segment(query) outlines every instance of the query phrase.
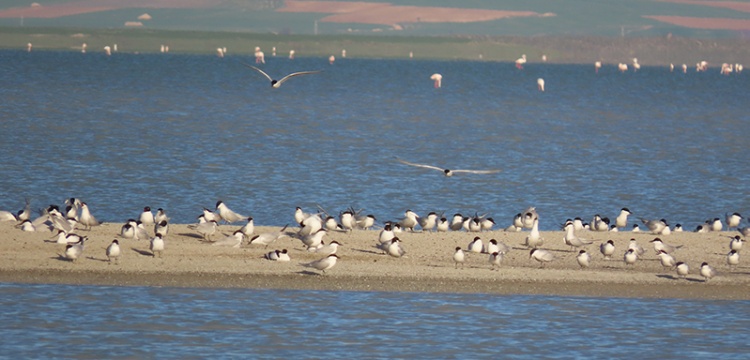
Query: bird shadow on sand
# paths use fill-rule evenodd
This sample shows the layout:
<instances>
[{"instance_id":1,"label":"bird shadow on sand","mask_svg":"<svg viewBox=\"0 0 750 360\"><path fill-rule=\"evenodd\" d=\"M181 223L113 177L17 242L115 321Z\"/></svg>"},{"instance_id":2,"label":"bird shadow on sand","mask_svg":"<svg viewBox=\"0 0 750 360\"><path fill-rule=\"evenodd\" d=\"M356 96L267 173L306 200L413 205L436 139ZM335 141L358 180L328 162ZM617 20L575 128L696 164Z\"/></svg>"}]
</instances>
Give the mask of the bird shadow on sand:
<instances>
[{"instance_id":1,"label":"bird shadow on sand","mask_svg":"<svg viewBox=\"0 0 750 360\"><path fill-rule=\"evenodd\" d=\"M655 275L659 278L674 280L683 280L691 282L704 282L704 281L699 279L693 278L683 278L671 275L661 274L657 275Z\"/></svg>"},{"instance_id":2,"label":"bird shadow on sand","mask_svg":"<svg viewBox=\"0 0 750 360\"><path fill-rule=\"evenodd\" d=\"M301 275L318 276L322 276L325 274L321 273L320 273L304 270L302 271L296 272Z\"/></svg>"},{"instance_id":3,"label":"bird shadow on sand","mask_svg":"<svg viewBox=\"0 0 750 360\"><path fill-rule=\"evenodd\" d=\"M58 256L54 256L49 259L52 259L67 262L73 262L73 260L67 258L63 255L59 254L56 255Z\"/></svg>"},{"instance_id":4,"label":"bird shadow on sand","mask_svg":"<svg viewBox=\"0 0 750 360\"><path fill-rule=\"evenodd\" d=\"M140 255L145 256L154 257L154 254L150 251L142 250L134 248L131 248L131 250L139 254Z\"/></svg>"},{"instance_id":5,"label":"bird shadow on sand","mask_svg":"<svg viewBox=\"0 0 750 360\"><path fill-rule=\"evenodd\" d=\"M202 240L204 239L204 237L198 234L192 233L181 233L177 235L188 237L189 237Z\"/></svg>"},{"instance_id":6,"label":"bird shadow on sand","mask_svg":"<svg viewBox=\"0 0 750 360\"><path fill-rule=\"evenodd\" d=\"M104 259L98 258L91 256L85 258L87 259L96 261L105 262L109 262L109 259Z\"/></svg>"},{"instance_id":7,"label":"bird shadow on sand","mask_svg":"<svg viewBox=\"0 0 750 360\"><path fill-rule=\"evenodd\" d=\"M354 248L350 250L352 251L377 255L381 255L383 254L381 250L381 252L365 249L358 249Z\"/></svg>"}]
</instances>

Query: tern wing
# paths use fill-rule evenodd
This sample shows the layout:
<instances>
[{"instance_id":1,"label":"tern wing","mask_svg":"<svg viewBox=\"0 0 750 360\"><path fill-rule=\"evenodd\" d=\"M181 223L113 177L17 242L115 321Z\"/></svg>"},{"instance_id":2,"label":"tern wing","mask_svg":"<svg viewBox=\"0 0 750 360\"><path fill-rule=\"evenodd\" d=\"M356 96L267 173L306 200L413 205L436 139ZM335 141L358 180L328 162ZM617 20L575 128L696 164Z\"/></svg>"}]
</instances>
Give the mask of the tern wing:
<instances>
[{"instance_id":1,"label":"tern wing","mask_svg":"<svg viewBox=\"0 0 750 360\"><path fill-rule=\"evenodd\" d=\"M445 171L445 169L430 165L413 163L404 160L397 157L396 156L396 160L406 165L407 165L424 168L437 170L443 172Z\"/></svg>"},{"instance_id":2,"label":"tern wing","mask_svg":"<svg viewBox=\"0 0 750 360\"><path fill-rule=\"evenodd\" d=\"M452 172L457 173L464 173L483 174L489 174L498 173L502 171L503 170L498 169L488 170L464 170L460 169L458 170L452 170Z\"/></svg>"},{"instance_id":3,"label":"tern wing","mask_svg":"<svg viewBox=\"0 0 750 360\"><path fill-rule=\"evenodd\" d=\"M284 82L290 78L295 76L311 74L319 73L322 71L304 71L300 72L297 72L287 75L279 80L278 83L280 85Z\"/></svg>"},{"instance_id":4,"label":"tern wing","mask_svg":"<svg viewBox=\"0 0 750 360\"><path fill-rule=\"evenodd\" d=\"M245 66L253 69L257 71L266 77L269 81L273 81L273 80L270 76L260 69L254 66L245 63L241 63Z\"/></svg>"}]
</instances>

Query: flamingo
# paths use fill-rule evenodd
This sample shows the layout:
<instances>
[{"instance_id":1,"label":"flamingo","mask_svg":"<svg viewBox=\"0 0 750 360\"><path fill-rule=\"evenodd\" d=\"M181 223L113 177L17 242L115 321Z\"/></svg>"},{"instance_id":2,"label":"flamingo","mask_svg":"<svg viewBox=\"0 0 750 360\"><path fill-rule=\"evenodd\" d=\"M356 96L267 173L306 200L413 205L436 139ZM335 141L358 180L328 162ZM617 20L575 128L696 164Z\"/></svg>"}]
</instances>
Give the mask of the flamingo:
<instances>
[{"instance_id":1,"label":"flamingo","mask_svg":"<svg viewBox=\"0 0 750 360\"><path fill-rule=\"evenodd\" d=\"M256 64L263 64L265 63L264 54L261 50L260 47L256 46L254 51L255 61Z\"/></svg>"},{"instance_id":2,"label":"flamingo","mask_svg":"<svg viewBox=\"0 0 750 360\"><path fill-rule=\"evenodd\" d=\"M539 90L543 92L546 90L544 90L545 82L543 78L538 78L537 80L538 90Z\"/></svg>"},{"instance_id":3,"label":"flamingo","mask_svg":"<svg viewBox=\"0 0 750 360\"><path fill-rule=\"evenodd\" d=\"M681 67L683 72L683 73L687 73L687 65L683 63Z\"/></svg>"},{"instance_id":4,"label":"flamingo","mask_svg":"<svg viewBox=\"0 0 750 360\"><path fill-rule=\"evenodd\" d=\"M594 65L595 65L595 73L598 73L599 69L603 66L602 65L601 61L596 61Z\"/></svg>"},{"instance_id":5,"label":"flamingo","mask_svg":"<svg viewBox=\"0 0 750 360\"><path fill-rule=\"evenodd\" d=\"M434 73L436 74L431 75L430 79L434 81L434 88L441 88L442 76L442 75L438 73Z\"/></svg>"},{"instance_id":6,"label":"flamingo","mask_svg":"<svg viewBox=\"0 0 750 360\"><path fill-rule=\"evenodd\" d=\"M329 64L333 65L335 61L335 57L334 55L330 55L328 61L329 59Z\"/></svg>"},{"instance_id":7,"label":"flamingo","mask_svg":"<svg viewBox=\"0 0 750 360\"><path fill-rule=\"evenodd\" d=\"M524 53L520 58L515 61L515 66L519 69L523 69L523 64L525 64L527 60L526 61L526 56Z\"/></svg>"},{"instance_id":8,"label":"flamingo","mask_svg":"<svg viewBox=\"0 0 750 360\"><path fill-rule=\"evenodd\" d=\"M272 56L275 57L276 55L276 47L274 47L276 46L272 47Z\"/></svg>"},{"instance_id":9,"label":"flamingo","mask_svg":"<svg viewBox=\"0 0 750 360\"><path fill-rule=\"evenodd\" d=\"M292 59L294 59L295 55L295 50L290 50L289 53L289 57L290 61Z\"/></svg>"},{"instance_id":10,"label":"flamingo","mask_svg":"<svg viewBox=\"0 0 750 360\"><path fill-rule=\"evenodd\" d=\"M670 63L670 72L673 72L674 70L674 64L672 63Z\"/></svg>"},{"instance_id":11,"label":"flamingo","mask_svg":"<svg viewBox=\"0 0 750 360\"><path fill-rule=\"evenodd\" d=\"M223 58L224 56L224 52L222 48L217 48L217 55L218 57Z\"/></svg>"},{"instance_id":12,"label":"flamingo","mask_svg":"<svg viewBox=\"0 0 750 360\"><path fill-rule=\"evenodd\" d=\"M87 44L85 43L83 43L81 47L82 50L81 51L82 53L86 53Z\"/></svg>"},{"instance_id":13,"label":"flamingo","mask_svg":"<svg viewBox=\"0 0 750 360\"><path fill-rule=\"evenodd\" d=\"M624 73L625 72L628 70L628 65L623 63L619 63L618 65L618 69L622 72Z\"/></svg>"},{"instance_id":14,"label":"flamingo","mask_svg":"<svg viewBox=\"0 0 750 360\"><path fill-rule=\"evenodd\" d=\"M32 51L32 43L29 42L27 45L27 51L30 52Z\"/></svg>"},{"instance_id":15,"label":"flamingo","mask_svg":"<svg viewBox=\"0 0 750 360\"><path fill-rule=\"evenodd\" d=\"M341 56L342 58L346 58L346 49L342 49Z\"/></svg>"},{"instance_id":16,"label":"flamingo","mask_svg":"<svg viewBox=\"0 0 750 360\"><path fill-rule=\"evenodd\" d=\"M109 56L111 55L111 50L110 46L104 46L104 48L103 48L106 55Z\"/></svg>"},{"instance_id":17,"label":"flamingo","mask_svg":"<svg viewBox=\"0 0 750 360\"><path fill-rule=\"evenodd\" d=\"M636 72L640 69L640 65L637 58L633 58L633 66L634 72Z\"/></svg>"}]
</instances>

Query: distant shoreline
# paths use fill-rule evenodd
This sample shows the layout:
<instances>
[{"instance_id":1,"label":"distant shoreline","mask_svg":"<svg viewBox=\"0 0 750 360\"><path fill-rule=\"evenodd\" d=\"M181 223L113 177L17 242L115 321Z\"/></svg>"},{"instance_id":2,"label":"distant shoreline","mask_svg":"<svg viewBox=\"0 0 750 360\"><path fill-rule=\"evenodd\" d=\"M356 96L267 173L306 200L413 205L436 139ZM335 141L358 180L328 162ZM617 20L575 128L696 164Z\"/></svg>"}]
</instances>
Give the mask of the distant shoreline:
<instances>
[{"instance_id":1,"label":"distant shoreline","mask_svg":"<svg viewBox=\"0 0 750 360\"><path fill-rule=\"evenodd\" d=\"M707 233L681 233L663 237L670 243L684 245L674 257L689 264L690 272L686 279L679 279L673 270L663 268L649 243L656 236L646 233L619 232L613 233L586 232L584 236L594 241L587 249L593 259L590 268L580 269L575 259L577 252L562 244L562 231L542 232L545 247L557 258L543 267L529 257L529 250L522 245L528 232L505 232L501 230L480 233L456 232L436 233L420 232L399 234L407 253L405 258L392 258L375 248L379 231L332 232L326 235L325 242L335 240L344 245L339 250L340 261L325 274L300 265L323 257L303 249L301 241L292 237L297 229L287 229L286 236L267 247L243 243L240 248L214 246L185 225L171 224L163 258L152 257L147 240L124 239L117 237L122 224L109 223L78 233L88 237L83 256L74 263L62 257L65 246L48 241L54 237L49 231L27 232L16 229L11 222L1 222L0 227L0 282L40 284L276 289L407 292L465 293L581 296L594 297L663 298L750 300L750 266L742 262L737 268L727 268L725 258L729 232ZM494 238L512 247L498 271L491 271L487 254L468 254L463 268L457 268L451 257L456 246L465 247L477 235L486 242ZM631 237L648 250L634 267L625 265L621 257ZM110 264L105 255L105 249L114 238L119 239L123 253L119 264ZM597 247L605 239L614 239L616 252L612 260L604 260ZM266 260L263 255L275 249L288 249L292 260L285 263ZM707 283L699 274L698 270L702 261L708 261L719 273ZM223 225L213 239L218 240L240 227ZM281 228L257 226L254 234L277 231Z\"/></svg>"},{"instance_id":2,"label":"distant shoreline","mask_svg":"<svg viewBox=\"0 0 750 360\"><path fill-rule=\"evenodd\" d=\"M328 58L331 54L340 60L345 49L348 58L368 58L409 59L411 53L416 60L465 60L511 62L526 54L529 64L542 63L545 55L548 63L592 64L598 60L606 64L631 63L635 56L643 66L656 65L662 66L686 64L692 70L697 62L706 61L717 67L722 63L750 63L750 39L698 39L674 37L578 37L458 36L418 37L367 35L282 35L239 32L184 31L137 29L120 29L0 27L0 49L26 50L29 42L34 50L80 51L83 43L87 43L87 54L103 54L103 47L118 44L118 51L125 53L159 53L162 45L169 46L169 53L216 54L217 47L227 48L227 56L252 56L256 46L260 47L267 59L273 58L272 49L277 47L276 57L287 58L290 50L295 50L297 56Z\"/></svg>"}]
</instances>

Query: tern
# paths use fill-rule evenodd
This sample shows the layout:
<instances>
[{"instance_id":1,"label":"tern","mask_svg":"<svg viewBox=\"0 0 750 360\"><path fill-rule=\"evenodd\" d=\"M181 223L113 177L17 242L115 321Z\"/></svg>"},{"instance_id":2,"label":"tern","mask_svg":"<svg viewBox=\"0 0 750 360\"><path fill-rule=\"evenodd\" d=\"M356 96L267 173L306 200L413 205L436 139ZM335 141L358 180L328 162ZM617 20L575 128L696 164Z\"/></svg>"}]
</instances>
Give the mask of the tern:
<instances>
[{"instance_id":1,"label":"tern","mask_svg":"<svg viewBox=\"0 0 750 360\"><path fill-rule=\"evenodd\" d=\"M242 64L253 69L257 71L264 76L270 81L273 88L279 88L282 83L295 76L311 74L319 73L322 71L307 71L295 72L285 76L279 80L276 80L272 78L262 70L254 66L247 64Z\"/></svg>"},{"instance_id":2,"label":"tern","mask_svg":"<svg viewBox=\"0 0 750 360\"><path fill-rule=\"evenodd\" d=\"M111 243L107 248L106 251L106 255L108 259L108 260L111 264L114 258L115 263L119 263L119 258L121 254L121 251L118 240L114 239Z\"/></svg>"},{"instance_id":3,"label":"tern","mask_svg":"<svg viewBox=\"0 0 750 360\"><path fill-rule=\"evenodd\" d=\"M336 254L330 254L322 259L301 265L305 267L310 267L323 272L324 273L331 268L336 265L338 257Z\"/></svg>"},{"instance_id":4,"label":"tern","mask_svg":"<svg viewBox=\"0 0 750 360\"><path fill-rule=\"evenodd\" d=\"M443 172L446 177L450 177L457 173L487 174L491 174L500 172L501 170L497 169L491 170L474 170L454 169L450 169L442 168L435 166L423 164L412 163L396 157L396 160L403 164L418 167L429 169L437 170Z\"/></svg>"},{"instance_id":5,"label":"tern","mask_svg":"<svg viewBox=\"0 0 750 360\"><path fill-rule=\"evenodd\" d=\"M713 277L716 276L716 272L707 262L703 262L700 268L700 273L703 278L704 276L704 278L706 282Z\"/></svg>"}]
</instances>

